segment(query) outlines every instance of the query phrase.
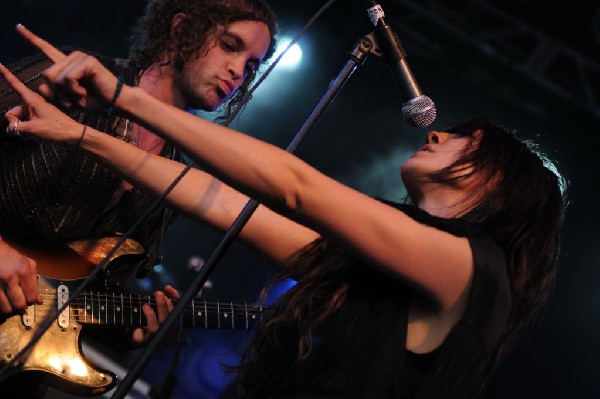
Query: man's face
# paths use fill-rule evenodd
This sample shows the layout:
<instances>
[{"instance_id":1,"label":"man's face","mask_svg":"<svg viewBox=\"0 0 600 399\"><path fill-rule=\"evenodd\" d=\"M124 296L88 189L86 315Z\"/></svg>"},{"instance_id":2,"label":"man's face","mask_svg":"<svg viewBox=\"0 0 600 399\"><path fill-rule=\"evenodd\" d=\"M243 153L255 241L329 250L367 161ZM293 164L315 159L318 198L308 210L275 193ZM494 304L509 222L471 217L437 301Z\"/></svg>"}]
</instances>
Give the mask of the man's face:
<instances>
[{"instance_id":1,"label":"man's face","mask_svg":"<svg viewBox=\"0 0 600 399\"><path fill-rule=\"evenodd\" d=\"M175 103L182 108L190 107L207 111L213 111L233 96L251 72L258 68L270 46L271 38L269 30L266 24L256 21L237 21L227 25L227 31L222 25L218 28L216 33L209 38L206 45L199 52L197 58L191 59L185 63L180 74L174 77L173 86Z\"/></svg>"}]
</instances>

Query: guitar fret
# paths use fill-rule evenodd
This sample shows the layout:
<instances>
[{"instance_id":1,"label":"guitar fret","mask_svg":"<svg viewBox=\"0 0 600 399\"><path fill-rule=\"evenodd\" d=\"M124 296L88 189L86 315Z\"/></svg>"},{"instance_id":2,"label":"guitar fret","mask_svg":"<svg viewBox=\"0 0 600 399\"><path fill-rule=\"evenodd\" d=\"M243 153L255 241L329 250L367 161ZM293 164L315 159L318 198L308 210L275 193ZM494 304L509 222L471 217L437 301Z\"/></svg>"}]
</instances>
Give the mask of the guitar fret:
<instances>
[{"instance_id":1,"label":"guitar fret","mask_svg":"<svg viewBox=\"0 0 600 399\"><path fill-rule=\"evenodd\" d=\"M130 325L133 325L133 312L132 305L133 307L132 300L132 295L129 295L129 302L130 308L131 310L129 311L130 315Z\"/></svg>"},{"instance_id":2,"label":"guitar fret","mask_svg":"<svg viewBox=\"0 0 600 399\"><path fill-rule=\"evenodd\" d=\"M91 316L89 316L89 315L90 307L88 295L88 293L84 293L85 297L85 320L88 325L91 321ZM88 316L89 317L89 321L88 318Z\"/></svg>"},{"instance_id":3,"label":"guitar fret","mask_svg":"<svg viewBox=\"0 0 600 399\"><path fill-rule=\"evenodd\" d=\"M140 322L140 326L143 325L143 312L141 307L142 306L141 301L140 302L141 306L140 306L140 310L139 314L140 316L139 318ZM147 296L148 302L148 304L151 304L151 299L150 295Z\"/></svg>"},{"instance_id":4,"label":"guitar fret","mask_svg":"<svg viewBox=\"0 0 600 399\"><path fill-rule=\"evenodd\" d=\"M93 323L94 323L94 303L94 294L92 291L90 294L90 308L91 312L90 317L90 322Z\"/></svg>"},{"instance_id":5,"label":"guitar fret","mask_svg":"<svg viewBox=\"0 0 600 399\"><path fill-rule=\"evenodd\" d=\"M195 300L192 300L192 305L191 303L192 309L192 319L191 317L192 323L192 327L195 327L195 314L196 316L195 307Z\"/></svg>"},{"instance_id":6,"label":"guitar fret","mask_svg":"<svg viewBox=\"0 0 600 399\"><path fill-rule=\"evenodd\" d=\"M88 305L89 323L93 323L94 322L93 311L93 292L90 292L88 301Z\"/></svg>"},{"instance_id":7,"label":"guitar fret","mask_svg":"<svg viewBox=\"0 0 600 399\"><path fill-rule=\"evenodd\" d=\"M95 297L95 308L96 312L95 321L97 321L99 323L101 319L101 315L100 298L100 293L98 292Z\"/></svg>"},{"instance_id":8,"label":"guitar fret","mask_svg":"<svg viewBox=\"0 0 600 399\"><path fill-rule=\"evenodd\" d=\"M100 292L97 292L95 301L96 311L97 315L95 320L96 320L98 324L101 324L102 319L100 318L102 317L101 310L101 305Z\"/></svg>"},{"instance_id":9,"label":"guitar fret","mask_svg":"<svg viewBox=\"0 0 600 399\"><path fill-rule=\"evenodd\" d=\"M204 303L204 312L205 328L208 328L208 317L207 304L205 300Z\"/></svg>"},{"instance_id":10,"label":"guitar fret","mask_svg":"<svg viewBox=\"0 0 600 399\"><path fill-rule=\"evenodd\" d=\"M100 310L99 299L100 293L97 293L93 300L94 302L94 304L92 306L92 314L94 321L96 321L100 320Z\"/></svg>"}]
</instances>

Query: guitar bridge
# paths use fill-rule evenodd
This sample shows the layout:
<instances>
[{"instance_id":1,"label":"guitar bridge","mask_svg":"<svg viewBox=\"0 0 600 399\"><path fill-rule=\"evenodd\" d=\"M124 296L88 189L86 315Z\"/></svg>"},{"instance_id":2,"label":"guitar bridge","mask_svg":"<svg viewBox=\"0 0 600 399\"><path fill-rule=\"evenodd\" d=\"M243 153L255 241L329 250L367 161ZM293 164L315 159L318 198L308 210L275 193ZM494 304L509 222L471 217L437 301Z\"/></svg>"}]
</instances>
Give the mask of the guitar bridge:
<instances>
[{"instance_id":1,"label":"guitar bridge","mask_svg":"<svg viewBox=\"0 0 600 399\"><path fill-rule=\"evenodd\" d=\"M62 284L57 287L57 311L68 301L69 295L69 290L67 286ZM59 327L66 329L69 325L69 307L66 307L60 314L57 320Z\"/></svg>"}]
</instances>

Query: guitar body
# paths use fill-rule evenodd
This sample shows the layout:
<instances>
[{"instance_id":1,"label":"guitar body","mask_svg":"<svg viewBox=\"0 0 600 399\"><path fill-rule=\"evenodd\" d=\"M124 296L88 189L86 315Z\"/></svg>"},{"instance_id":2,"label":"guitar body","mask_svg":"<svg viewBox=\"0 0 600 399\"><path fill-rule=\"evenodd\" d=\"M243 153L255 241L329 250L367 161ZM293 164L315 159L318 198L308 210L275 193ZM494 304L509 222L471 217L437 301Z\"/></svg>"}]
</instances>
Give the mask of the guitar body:
<instances>
[{"instance_id":1,"label":"guitar body","mask_svg":"<svg viewBox=\"0 0 600 399\"><path fill-rule=\"evenodd\" d=\"M91 396L101 394L113 388L116 383L116 376L111 372L95 368L90 365L83 354L79 338L82 326L75 317L70 316L66 319L60 318L53 323L29 352L20 358L3 378L8 378L18 373L27 373L36 374L34 377L71 394ZM44 298L44 304L31 306L25 315L16 315L8 317L2 324L0 338L0 359L5 363L9 361L27 345L32 340L40 325L46 317L52 317L58 309L58 300L51 304L49 298L57 297L57 289L67 287L72 293L81 281L67 281L55 280L40 276L39 281L39 289Z\"/></svg>"},{"instance_id":2,"label":"guitar body","mask_svg":"<svg viewBox=\"0 0 600 399\"><path fill-rule=\"evenodd\" d=\"M5 364L13 359L32 339L46 318L54 317L60 306L59 301L75 291L85 278L103 261L104 257L118 241L119 237L108 237L95 240L83 240L70 243L66 247L52 248L35 248L11 242L14 247L31 258L36 260L38 272L38 285L40 293L44 299L44 304L30 306L24 314L0 318L0 361ZM80 334L83 326L76 316L76 312L73 307L55 320L34 346L16 361L9 371L4 373L0 378L4 380L20 373L27 373L38 379L67 393L89 396L99 395L113 388L116 383L116 376L111 372L93 367L86 359L81 348ZM106 265L117 259L133 258L138 259L145 253L143 247L134 240L126 240ZM103 282L94 284L104 286L106 270L99 273L99 277Z\"/></svg>"},{"instance_id":3,"label":"guitar body","mask_svg":"<svg viewBox=\"0 0 600 399\"><path fill-rule=\"evenodd\" d=\"M106 370L96 368L86 360L81 347L80 334L83 327L137 327L146 325L141 306L147 303L155 308L155 302L152 296L147 295L119 294L107 289L113 286L110 281L123 274L123 267L132 265L134 260L140 261L145 253L140 244L132 240L125 241L107 263L104 258L118 241L118 237L109 237L96 242L82 241L71 243L66 247L57 249L24 247L11 243L18 250L36 261L38 273L38 287L44 301L43 305L32 305L22 314L0 317L0 367L10 362L33 340L39 330L51 320L50 326L30 349L11 364L11 369L0 375L0 382L21 373L32 374L32 380L38 379L64 392L86 396L100 395L112 389L118 381L116 375ZM249 330L256 323L262 322L263 306L193 300L181 316L182 326L186 328L235 329ZM91 290L73 294L97 266L107 264L97 275L92 287L83 287ZM70 305L57 316L58 311L74 295Z\"/></svg>"}]
</instances>

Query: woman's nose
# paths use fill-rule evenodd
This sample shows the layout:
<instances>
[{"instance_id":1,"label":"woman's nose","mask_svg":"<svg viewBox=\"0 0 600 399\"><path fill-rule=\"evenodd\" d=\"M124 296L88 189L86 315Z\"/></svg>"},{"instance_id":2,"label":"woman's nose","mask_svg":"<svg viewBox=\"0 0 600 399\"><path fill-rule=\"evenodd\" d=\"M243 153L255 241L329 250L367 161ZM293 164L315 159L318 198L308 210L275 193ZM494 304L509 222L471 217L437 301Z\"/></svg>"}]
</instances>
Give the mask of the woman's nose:
<instances>
[{"instance_id":1,"label":"woman's nose","mask_svg":"<svg viewBox=\"0 0 600 399\"><path fill-rule=\"evenodd\" d=\"M434 131L432 131L427 134L426 142L429 143L440 144L444 143L447 139L449 135L448 133L444 132Z\"/></svg>"}]
</instances>

